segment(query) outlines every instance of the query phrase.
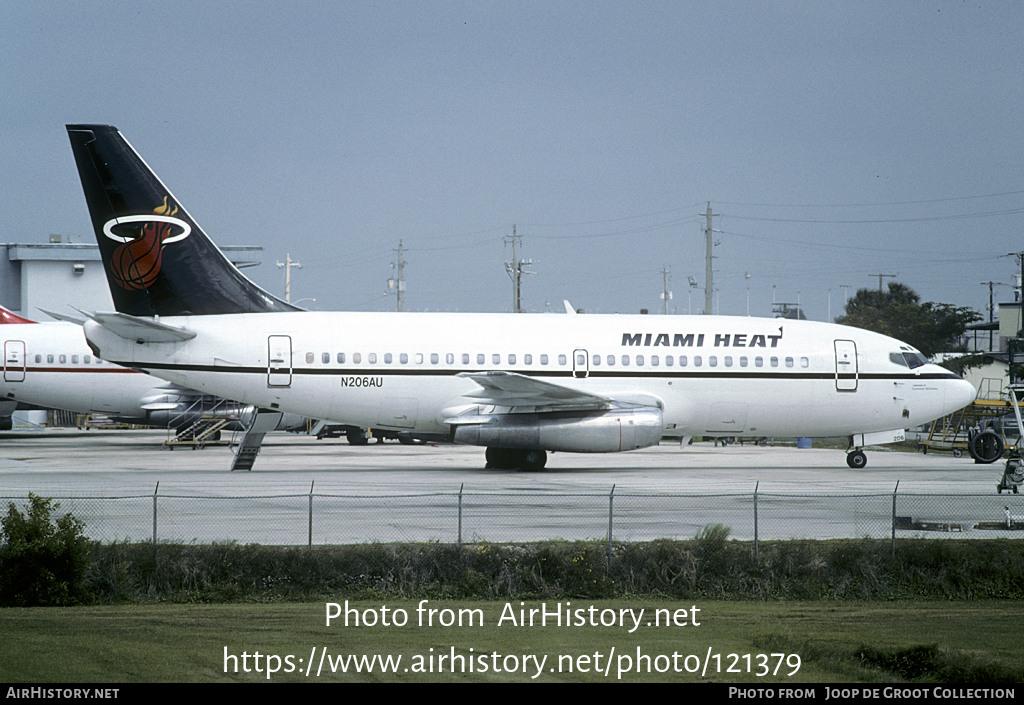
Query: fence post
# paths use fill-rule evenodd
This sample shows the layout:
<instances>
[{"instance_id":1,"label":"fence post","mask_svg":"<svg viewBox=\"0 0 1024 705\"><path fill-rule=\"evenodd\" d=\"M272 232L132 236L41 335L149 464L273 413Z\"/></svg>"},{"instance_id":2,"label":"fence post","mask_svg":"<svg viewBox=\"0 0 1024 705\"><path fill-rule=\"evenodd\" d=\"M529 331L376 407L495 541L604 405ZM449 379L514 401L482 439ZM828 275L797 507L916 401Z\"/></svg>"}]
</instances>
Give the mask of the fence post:
<instances>
[{"instance_id":1,"label":"fence post","mask_svg":"<svg viewBox=\"0 0 1024 705\"><path fill-rule=\"evenodd\" d=\"M610 571L610 565L612 548L613 532L613 499L615 486L613 483L609 496L609 509L607 550L606 559L606 566Z\"/></svg>"},{"instance_id":2,"label":"fence post","mask_svg":"<svg viewBox=\"0 0 1024 705\"><path fill-rule=\"evenodd\" d=\"M316 480L311 481L311 485L308 502L308 548L311 549L312 545L313 508L313 488Z\"/></svg>"},{"instance_id":3,"label":"fence post","mask_svg":"<svg viewBox=\"0 0 1024 705\"><path fill-rule=\"evenodd\" d=\"M464 483L461 483L458 498L458 519L457 536L458 546L462 547L462 504Z\"/></svg>"},{"instance_id":4,"label":"fence post","mask_svg":"<svg viewBox=\"0 0 1024 705\"><path fill-rule=\"evenodd\" d=\"M759 481L756 481L753 498L754 520L754 555L756 561L759 555L758 510L758 493Z\"/></svg>"},{"instance_id":5,"label":"fence post","mask_svg":"<svg viewBox=\"0 0 1024 705\"><path fill-rule=\"evenodd\" d=\"M153 534L152 541L155 548L157 541L157 497L159 485L159 481L157 481L153 496Z\"/></svg>"},{"instance_id":6,"label":"fence post","mask_svg":"<svg viewBox=\"0 0 1024 705\"><path fill-rule=\"evenodd\" d=\"M894 488L892 504L892 514L891 518L892 522L891 533L891 553L892 557L895 557L895 547L896 525L896 504L899 480L897 480L895 488Z\"/></svg>"}]
</instances>

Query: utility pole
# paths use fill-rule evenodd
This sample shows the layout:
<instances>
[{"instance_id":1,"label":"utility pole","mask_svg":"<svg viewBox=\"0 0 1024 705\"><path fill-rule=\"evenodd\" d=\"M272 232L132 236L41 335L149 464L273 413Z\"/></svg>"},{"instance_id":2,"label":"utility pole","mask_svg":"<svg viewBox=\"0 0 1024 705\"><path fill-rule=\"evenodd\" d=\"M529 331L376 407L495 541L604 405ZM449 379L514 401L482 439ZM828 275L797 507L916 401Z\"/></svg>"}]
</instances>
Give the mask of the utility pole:
<instances>
[{"instance_id":1,"label":"utility pole","mask_svg":"<svg viewBox=\"0 0 1024 705\"><path fill-rule=\"evenodd\" d=\"M665 315L669 316L669 301L672 300L672 293L669 289L669 267L663 264L662 267L662 297L665 301Z\"/></svg>"},{"instance_id":2,"label":"utility pole","mask_svg":"<svg viewBox=\"0 0 1024 705\"><path fill-rule=\"evenodd\" d=\"M301 269L303 264L290 260L290 252L286 256L286 262L277 262L277 266L280 268L285 268L285 301L290 303L290 291L291 269L294 267Z\"/></svg>"},{"instance_id":3,"label":"utility pole","mask_svg":"<svg viewBox=\"0 0 1024 705\"><path fill-rule=\"evenodd\" d=\"M387 283L389 291L395 290L397 294L397 311L402 313L404 302L404 294L406 287L406 283L404 277L404 265L402 240L400 240L397 250L397 262L390 264L396 271L396 277L389 279Z\"/></svg>"},{"instance_id":4,"label":"utility pole","mask_svg":"<svg viewBox=\"0 0 1024 705\"><path fill-rule=\"evenodd\" d=\"M1003 283L990 281L988 282L982 282L981 285L987 285L989 289L989 303L988 307L989 311L989 322L990 324L994 323L994 285L1006 285ZM993 345L994 341L993 334L993 330L990 326L990 332L989 351L993 351Z\"/></svg>"},{"instance_id":5,"label":"utility pole","mask_svg":"<svg viewBox=\"0 0 1024 705\"><path fill-rule=\"evenodd\" d=\"M532 264L532 260L518 260L518 243L519 237L516 233L516 226L513 224L513 232L511 237L513 250L513 257L511 262L507 261L505 263L507 271L512 281L513 287L513 313L521 313L521 278L523 274L532 274L532 272L523 270L523 265L528 265Z\"/></svg>"},{"instance_id":6,"label":"utility pole","mask_svg":"<svg viewBox=\"0 0 1024 705\"><path fill-rule=\"evenodd\" d=\"M883 277L895 279L897 275L893 274L871 274L867 275L872 277L877 276L879 279L879 292L882 293L883 291L883 280L882 282Z\"/></svg>"},{"instance_id":7,"label":"utility pole","mask_svg":"<svg viewBox=\"0 0 1024 705\"><path fill-rule=\"evenodd\" d=\"M713 268L712 264L713 256L713 242L712 217L720 214L714 214L708 201L706 213L706 225L705 229L706 241L706 271L705 294L705 307L704 314L709 316L712 312L713 282Z\"/></svg>"}]
</instances>

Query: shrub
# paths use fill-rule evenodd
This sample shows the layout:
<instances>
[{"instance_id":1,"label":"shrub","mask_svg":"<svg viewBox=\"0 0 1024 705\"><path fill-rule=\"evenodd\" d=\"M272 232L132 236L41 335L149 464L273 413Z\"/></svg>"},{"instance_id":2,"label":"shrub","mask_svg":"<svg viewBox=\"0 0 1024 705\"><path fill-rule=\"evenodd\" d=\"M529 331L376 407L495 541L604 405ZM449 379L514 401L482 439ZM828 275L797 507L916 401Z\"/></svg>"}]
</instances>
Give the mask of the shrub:
<instances>
[{"instance_id":1,"label":"shrub","mask_svg":"<svg viewBox=\"0 0 1024 705\"><path fill-rule=\"evenodd\" d=\"M7 514L0 523L0 605L10 606L63 605L79 603L85 595L85 576L90 563L90 541L83 536L84 523L67 513L53 521L51 516L61 506L53 500L30 494L27 515L22 514L14 503L10 503Z\"/></svg>"}]
</instances>

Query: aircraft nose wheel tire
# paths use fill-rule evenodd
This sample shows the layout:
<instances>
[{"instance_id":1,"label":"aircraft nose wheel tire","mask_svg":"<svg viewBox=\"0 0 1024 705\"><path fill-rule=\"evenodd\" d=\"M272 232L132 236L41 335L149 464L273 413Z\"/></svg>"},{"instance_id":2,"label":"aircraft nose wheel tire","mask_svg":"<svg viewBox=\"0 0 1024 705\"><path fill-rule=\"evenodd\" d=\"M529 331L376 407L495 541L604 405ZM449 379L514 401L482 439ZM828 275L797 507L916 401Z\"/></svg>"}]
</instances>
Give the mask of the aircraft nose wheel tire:
<instances>
[{"instance_id":1,"label":"aircraft nose wheel tire","mask_svg":"<svg viewBox=\"0 0 1024 705\"><path fill-rule=\"evenodd\" d=\"M847 464L854 469L860 469L866 466L867 462L866 454L862 451L856 450L847 454Z\"/></svg>"}]
</instances>

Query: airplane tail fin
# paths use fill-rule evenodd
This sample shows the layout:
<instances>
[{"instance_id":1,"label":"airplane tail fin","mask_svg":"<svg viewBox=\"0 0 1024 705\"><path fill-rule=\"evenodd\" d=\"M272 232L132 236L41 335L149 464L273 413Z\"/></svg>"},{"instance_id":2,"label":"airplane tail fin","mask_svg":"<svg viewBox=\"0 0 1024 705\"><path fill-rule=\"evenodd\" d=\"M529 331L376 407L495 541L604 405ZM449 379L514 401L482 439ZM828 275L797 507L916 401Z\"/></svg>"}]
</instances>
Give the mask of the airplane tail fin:
<instances>
[{"instance_id":1,"label":"airplane tail fin","mask_svg":"<svg viewBox=\"0 0 1024 705\"><path fill-rule=\"evenodd\" d=\"M38 323L36 322L19 316L2 306L0 306L0 324L21 324Z\"/></svg>"},{"instance_id":2,"label":"airplane tail fin","mask_svg":"<svg viewBox=\"0 0 1024 705\"><path fill-rule=\"evenodd\" d=\"M134 316L213 314L301 310L267 293L249 280L224 256L115 127L102 125L67 125L68 132L116 310Z\"/></svg>"}]
</instances>

